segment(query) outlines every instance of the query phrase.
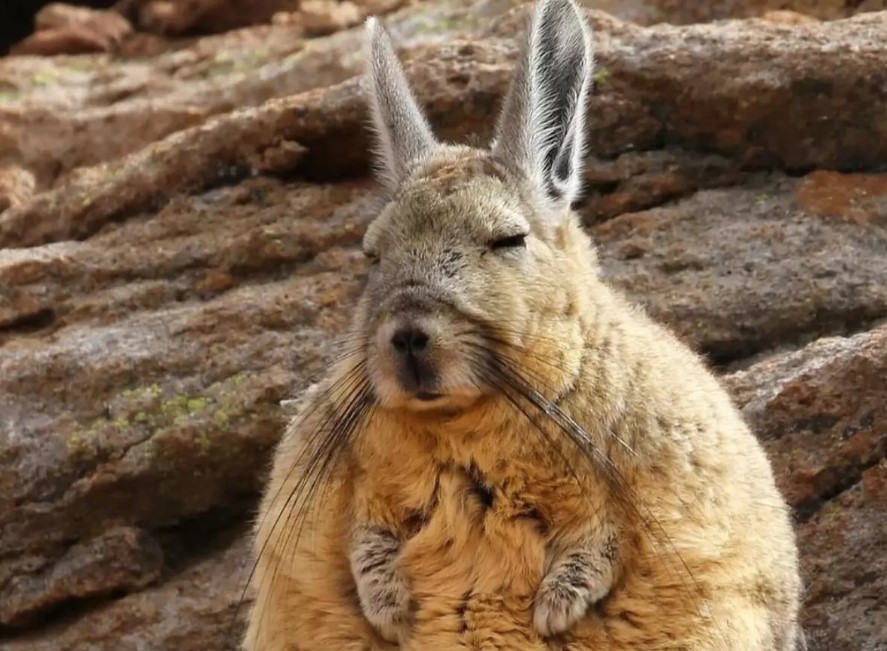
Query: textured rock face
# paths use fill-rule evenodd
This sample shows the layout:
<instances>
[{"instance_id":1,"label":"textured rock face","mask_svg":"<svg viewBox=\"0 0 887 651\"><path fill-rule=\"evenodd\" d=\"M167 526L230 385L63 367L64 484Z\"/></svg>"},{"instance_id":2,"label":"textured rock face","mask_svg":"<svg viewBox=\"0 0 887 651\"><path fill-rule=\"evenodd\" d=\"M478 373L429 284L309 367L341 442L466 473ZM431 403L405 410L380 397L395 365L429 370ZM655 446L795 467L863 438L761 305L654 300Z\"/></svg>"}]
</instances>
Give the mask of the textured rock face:
<instances>
[{"instance_id":1,"label":"textured rock face","mask_svg":"<svg viewBox=\"0 0 887 651\"><path fill-rule=\"evenodd\" d=\"M887 324L874 329L851 337L825 337L798 351L769 359L727 377L727 383L774 460L779 484L799 516L799 535L806 586L805 622L811 649L869 649L877 651L887 642L887 508L887 386Z\"/></svg>"},{"instance_id":2,"label":"textured rock face","mask_svg":"<svg viewBox=\"0 0 887 651\"><path fill-rule=\"evenodd\" d=\"M312 40L282 17L276 23L189 40L163 40L140 33L121 40L112 55L14 57L0 61L0 645L5 650L198 650L235 648L246 562L244 530L285 416L279 405L322 372L361 286L366 264L358 246L373 209L373 183L366 178L365 110L355 74L360 70L359 29ZM772 455L781 486L795 508L808 590L805 620L813 650L881 651L887 636L887 461L887 329L878 323L887 316L887 75L887 13L868 13L831 23L787 17L646 28L592 11L599 60L591 112L587 196L577 208L599 248L604 275L721 366L727 384ZM407 71L438 129L449 138L485 137L508 82L525 10L505 0L448 0L404 7L386 18L409 61ZM693 17L666 3L620 3L620 15L648 24L663 10L675 23L722 16L726 3L700 3ZM185 3L153 1L119 7L139 29L141 12L184 11ZM791 8L828 20L827 3L798 3ZM749 3L735 9L741 17L784 6ZM205 30L242 24L236 16Z\"/></svg>"},{"instance_id":3,"label":"textured rock face","mask_svg":"<svg viewBox=\"0 0 887 651\"><path fill-rule=\"evenodd\" d=\"M109 11L98 11L57 3L52 3L42 8L34 17L36 32L28 38L12 48L11 53L20 55L29 54L41 55L72 54L113 51L125 37L132 33L132 27L128 21L118 13Z\"/></svg>"}]
</instances>

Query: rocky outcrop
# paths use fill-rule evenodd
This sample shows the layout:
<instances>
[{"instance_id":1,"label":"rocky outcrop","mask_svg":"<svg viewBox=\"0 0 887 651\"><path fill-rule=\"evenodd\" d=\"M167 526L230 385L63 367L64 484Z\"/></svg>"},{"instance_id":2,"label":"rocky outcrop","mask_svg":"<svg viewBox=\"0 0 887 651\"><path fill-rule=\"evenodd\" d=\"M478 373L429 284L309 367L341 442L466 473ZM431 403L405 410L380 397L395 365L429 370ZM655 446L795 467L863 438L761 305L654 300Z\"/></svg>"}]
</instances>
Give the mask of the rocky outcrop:
<instances>
[{"instance_id":1,"label":"rocky outcrop","mask_svg":"<svg viewBox=\"0 0 887 651\"><path fill-rule=\"evenodd\" d=\"M799 536L806 587L805 625L812 650L876 650L887 641L887 528L887 385L887 324L870 331L849 337L825 337L795 352L774 357L727 377L727 382L774 461L780 486L795 509L799 520Z\"/></svg>"},{"instance_id":2,"label":"rocky outcrop","mask_svg":"<svg viewBox=\"0 0 887 651\"><path fill-rule=\"evenodd\" d=\"M20 55L29 54L40 55L73 54L114 51L123 39L132 33L132 25L120 14L110 11L99 11L57 3L52 3L42 8L34 17L35 33L12 48L11 53Z\"/></svg>"},{"instance_id":3,"label":"rocky outcrop","mask_svg":"<svg viewBox=\"0 0 887 651\"><path fill-rule=\"evenodd\" d=\"M354 76L361 68L361 33L358 29L339 33L325 39L307 41L285 24L227 33L200 39L188 47L175 47L147 59L141 54L110 59L102 57L7 58L0 67L0 163L23 165L36 177L38 190L66 184L73 170L115 159L153 144L163 149L163 137L203 123L212 116L222 116L223 123L203 126L208 138L238 141L242 149L250 138L224 136L218 128L253 128L275 118L273 105L255 115L230 112L256 107L273 98L296 96L316 88L327 88ZM484 14L472 12L468 0L444 0L439 3L416 6L393 15L389 21L392 32L407 46L439 41L470 30ZM330 98L319 94L315 107L331 110ZM315 112L316 129L334 126ZM228 165L222 161L213 175L224 174ZM359 128L358 112L349 122L353 130ZM110 175L100 172L90 175L107 180ZM106 137L110 129L116 137ZM182 160L179 167L190 166Z\"/></svg>"},{"instance_id":4,"label":"rocky outcrop","mask_svg":"<svg viewBox=\"0 0 887 651\"><path fill-rule=\"evenodd\" d=\"M373 184L366 176L365 110L356 73L360 70L359 29L310 40L284 19L272 24L185 41L155 41L135 59L136 41L124 39L115 55L15 57L0 61L0 639L9 650L234 649L246 563L245 528L285 415L280 405L322 372L366 272L358 244L373 211ZM711 358L764 442L797 515L808 594L805 615L813 651L875 649L887 636L885 510L887 330L877 324L887 317L887 128L882 109L887 99L887 13L867 13L837 22L761 19L683 26L642 27L593 11L598 55L585 200L578 206L609 279ZM453 139L486 135L508 81L525 9L502 0L446 0L402 8L386 19L400 42L420 99L440 131Z\"/></svg>"}]
</instances>

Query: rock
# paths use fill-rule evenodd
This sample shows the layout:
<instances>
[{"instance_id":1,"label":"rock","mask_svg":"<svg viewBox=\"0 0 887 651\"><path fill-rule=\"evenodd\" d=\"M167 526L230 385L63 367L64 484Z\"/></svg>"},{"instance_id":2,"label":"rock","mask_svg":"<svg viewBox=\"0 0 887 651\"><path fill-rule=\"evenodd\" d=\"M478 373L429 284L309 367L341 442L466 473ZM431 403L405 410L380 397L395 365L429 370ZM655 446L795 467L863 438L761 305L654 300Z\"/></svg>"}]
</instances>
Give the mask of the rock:
<instances>
[{"instance_id":1,"label":"rock","mask_svg":"<svg viewBox=\"0 0 887 651\"><path fill-rule=\"evenodd\" d=\"M297 24L304 27L308 33L318 35L328 34L355 24L368 14L385 14L404 4L404 0L370 0L353 3L348 0L227 0L122 0L116 7L128 16L143 30L164 35L180 35L188 33L214 33L271 22Z\"/></svg>"},{"instance_id":2,"label":"rock","mask_svg":"<svg viewBox=\"0 0 887 651\"><path fill-rule=\"evenodd\" d=\"M815 18L795 11L781 10L772 10L764 12L761 16L763 20L771 23L785 25L799 25L812 23L818 20Z\"/></svg>"},{"instance_id":3,"label":"rock","mask_svg":"<svg viewBox=\"0 0 887 651\"><path fill-rule=\"evenodd\" d=\"M887 45L870 35L887 27L887 14L860 17L838 23L798 27L799 34L771 27L754 30L732 23L679 29L667 26L642 30L594 14L599 30L598 92L592 104L592 152L607 159L635 150L659 149L663 140L690 151L716 152L745 166L766 166L790 169L823 166L833 168L874 166L887 156L887 125L874 108L887 100L887 84L870 83L881 74L880 57L887 56ZM364 170L366 162L365 106L356 79L341 84L268 103L186 132L162 145L194 152L198 161L221 149L239 153L240 161L225 160L225 166L245 166L257 150L281 138L308 148L299 168L315 179L332 179ZM415 47L410 72L422 101L431 107L431 118L445 135L456 140L473 131L489 130L490 116L506 87L515 50L512 41L488 40ZM95 174L103 183L75 181L0 219L0 245L38 243L86 232L98 221L144 206L144 199L128 175L110 179L99 169ZM17 142L25 163L41 152L41 168L74 150L81 161L91 147L77 148L49 128L53 141ZM151 120L135 138L154 137L183 125L185 114L192 123L203 118L178 108L164 115L130 113L130 127ZM122 146L102 140L101 148L90 155L95 159L112 159ZM14 131L36 120L36 115L22 111L9 114ZM129 206L124 199L95 204L94 195L142 197ZM179 179L181 158L172 157L163 173ZM78 140L107 124L100 120L75 132ZM515 18L490 28L492 32L515 30L520 21ZM232 142L231 131L252 135L247 143ZM194 170L184 173L190 179L208 174ZM137 158L122 164L125 169L138 167ZM708 55L710 48L719 51L718 58ZM830 115L826 123L815 116Z\"/></svg>"},{"instance_id":4,"label":"rock","mask_svg":"<svg viewBox=\"0 0 887 651\"><path fill-rule=\"evenodd\" d=\"M59 3L52 3L42 8L35 16L36 32L20 43L12 48L11 53L21 55L43 55L76 54L113 51L125 37L131 33L132 27L124 17L117 13L109 11L101 11Z\"/></svg>"},{"instance_id":5,"label":"rock","mask_svg":"<svg viewBox=\"0 0 887 651\"><path fill-rule=\"evenodd\" d=\"M84 237L92 234L111 217L150 206L161 195L199 188L227 177L249 176L255 172L282 173L295 169L307 150L297 143L280 136L282 121L299 118L291 113L278 113L270 123L263 120L246 119L238 112L192 130L177 133L115 164L104 164L95 168L79 170L74 178L60 190L44 194L36 202L42 207L58 205L59 194L65 195L65 202L75 210L55 213L58 221L31 222L29 208L11 212L0 220L0 243L50 241L59 237Z\"/></svg>"},{"instance_id":6,"label":"rock","mask_svg":"<svg viewBox=\"0 0 887 651\"><path fill-rule=\"evenodd\" d=\"M881 226L887 224L887 174L844 174L828 171L818 171L807 176L798 193L798 199L802 207L809 212L823 217L855 222L869 223Z\"/></svg>"},{"instance_id":7,"label":"rock","mask_svg":"<svg viewBox=\"0 0 887 651\"><path fill-rule=\"evenodd\" d=\"M140 29L166 35L180 35L191 32L214 33L255 25L269 21L274 13L295 8L299 3L295 0L121 0L116 4L116 9L129 17Z\"/></svg>"},{"instance_id":8,"label":"rock","mask_svg":"<svg viewBox=\"0 0 887 651\"><path fill-rule=\"evenodd\" d=\"M98 35L80 27L72 27L63 29L50 29L38 31L12 48L10 53L14 55L31 55L50 56L64 54L80 54L107 51L111 49L111 43Z\"/></svg>"},{"instance_id":9,"label":"rock","mask_svg":"<svg viewBox=\"0 0 887 651\"><path fill-rule=\"evenodd\" d=\"M872 91L882 102L887 90L880 67L875 69L880 31L887 29L887 13L882 12L831 23L817 23L791 28L754 21L729 21L684 27L660 25L645 29L622 24L600 14L591 14L597 33L597 82L590 120L593 153L608 157L632 149L648 149L661 142L734 158L746 166L800 170L818 167L847 170L872 168L887 157L887 145L862 145L863 135L856 121L862 108L853 102L830 102L833 91L847 98ZM484 33L491 35L511 35L523 22L526 10L518 10L491 24ZM864 120L876 129L887 128L881 116L870 113ZM838 72L864 68L870 71L852 81ZM833 50L834 46L847 48L847 62L838 63ZM855 150L861 158L845 157L848 150Z\"/></svg>"},{"instance_id":10,"label":"rock","mask_svg":"<svg viewBox=\"0 0 887 651\"><path fill-rule=\"evenodd\" d=\"M811 650L848 649L878 649L887 632L887 566L880 551L887 547L887 461L887 388L882 381L887 371L887 325L849 338L825 338L796 352L761 362L726 379L749 420L759 433L776 465L777 477L803 523L799 528L802 562L807 587L805 621Z\"/></svg>"},{"instance_id":11,"label":"rock","mask_svg":"<svg viewBox=\"0 0 887 651\"><path fill-rule=\"evenodd\" d=\"M670 324L682 335L718 363L745 357L785 343L802 343L814 336L855 330L869 321L887 316L887 230L875 224L885 214L877 203L869 204L868 219L850 221L821 212L819 204L804 198L832 193L830 189L816 190L824 176L813 174L800 181L772 176L747 180L742 187L701 191L687 199L643 212L625 213L590 229L601 249L600 258L606 275L656 317ZM876 177L853 180L864 188L876 182ZM858 210L866 212L865 203L857 203Z\"/></svg>"},{"instance_id":12,"label":"rock","mask_svg":"<svg viewBox=\"0 0 887 651\"><path fill-rule=\"evenodd\" d=\"M721 0L700 0L690 3L679 0L653 0L649 2L634 2L637 18L647 23L654 22L667 22L675 24L701 23L732 18L750 18L759 16L786 24L799 24L807 21L803 17L824 20L836 20L862 13L884 10L887 6L884 0L856 0L849 2L842 0L732 0L728 3ZM587 5L596 6L602 1L604 5L609 5L612 0L585 0Z\"/></svg>"},{"instance_id":13,"label":"rock","mask_svg":"<svg viewBox=\"0 0 887 651\"><path fill-rule=\"evenodd\" d=\"M299 6L299 12L300 24L307 34L316 36L329 34L359 24L364 17L356 5L347 0L340 1L336 0L303 0Z\"/></svg>"},{"instance_id":14,"label":"rock","mask_svg":"<svg viewBox=\"0 0 887 651\"><path fill-rule=\"evenodd\" d=\"M797 451L816 456L825 432L809 425L822 417L821 403L829 413L838 408L847 420L864 424L849 436L885 441L883 368L887 362L885 342L887 327L883 326L868 333L818 342L798 351L777 356L724 379L764 441L774 462L779 480L797 505L803 504L790 489ZM812 651L839 649L879 649L887 622L883 598L887 569L878 550L887 547L885 487L887 483L887 464L882 451L857 468L848 486L822 496L818 509L799 528L807 594L804 622ZM238 533L220 549L212 541L204 559L173 575L163 584L94 608L72 621L56 624L38 633L21 635L5 643L8 651L72 651L84 648L113 651L175 648L180 651L233 648L246 604L238 608L245 577L248 573L246 542ZM860 371L864 377L845 390L842 383ZM846 437L839 422L833 429L837 438ZM828 369L822 380L816 378L820 367ZM879 410L867 426L872 406ZM836 398L844 401L839 408L831 406ZM791 433L792 441L785 440L784 433Z\"/></svg>"},{"instance_id":15,"label":"rock","mask_svg":"<svg viewBox=\"0 0 887 651\"><path fill-rule=\"evenodd\" d=\"M882 380L887 376L887 324L870 331L850 337L829 337L820 339L798 351L763 361L730 376L729 381L737 401L772 455L779 460L781 488L801 517L809 517L821 504L859 481L863 471L887 456L887 387Z\"/></svg>"},{"instance_id":16,"label":"rock","mask_svg":"<svg viewBox=\"0 0 887 651\"><path fill-rule=\"evenodd\" d=\"M768 359L727 377L727 384L773 460L779 483L800 519L799 538L806 589L804 619L811 651L852 650L879 650L887 638L887 531L887 383L887 324L851 337L826 337L797 351Z\"/></svg>"},{"instance_id":17,"label":"rock","mask_svg":"<svg viewBox=\"0 0 887 651\"><path fill-rule=\"evenodd\" d=\"M232 541L229 534L220 540L217 535L203 541L205 557L191 561L164 583L98 606L74 618L53 623L38 631L21 633L2 642L4 651L204 651L235 651L238 647L236 643L241 630L239 617L245 614L249 602L241 602L242 585L250 569L243 560L247 557L247 541L242 535Z\"/></svg>"},{"instance_id":18,"label":"rock","mask_svg":"<svg viewBox=\"0 0 887 651\"><path fill-rule=\"evenodd\" d=\"M32 197L35 189L35 180L33 176L27 169L14 165L1 165L0 170L0 214L10 207L19 207Z\"/></svg>"},{"instance_id":19,"label":"rock","mask_svg":"<svg viewBox=\"0 0 887 651\"><path fill-rule=\"evenodd\" d=\"M143 588L160 576L164 555L157 542L143 531L125 527L109 529L95 538L75 543L57 559L41 559L44 568L26 573L16 573L0 591L0 623L7 625L20 625L32 623L37 614L59 604L76 599L100 597L120 591L130 591ZM29 558L29 564L33 564L35 559Z\"/></svg>"},{"instance_id":20,"label":"rock","mask_svg":"<svg viewBox=\"0 0 887 651\"><path fill-rule=\"evenodd\" d=\"M586 192L579 209L586 223L591 224L609 219L624 213L634 212L653 207L688 196L701 189L736 185L748 176L734 160L712 154L660 149L642 152L627 152L614 159L590 158L586 165Z\"/></svg>"},{"instance_id":21,"label":"rock","mask_svg":"<svg viewBox=\"0 0 887 651\"><path fill-rule=\"evenodd\" d=\"M0 164L9 163L28 169L35 177L39 191L64 183L76 168L112 161L155 142L174 132L197 126L214 116L259 105L266 101L340 83L361 70L361 29L357 29L306 42L292 27L278 25L242 30L171 45L139 34L120 45L131 58L112 58L102 55L46 58L16 57L0 60ZM443 0L406 8L386 19L391 30L405 46L437 41L473 28L473 0ZM107 129L112 129L116 137L106 138Z\"/></svg>"},{"instance_id":22,"label":"rock","mask_svg":"<svg viewBox=\"0 0 887 651\"><path fill-rule=\"evenodd\" d=\"M0 252L0 284L12 291L0 337L0 394L4 459L0 476L0 538L5 556L28 554L33 547L88 536L90 531L122 521L150 529L168 526L254 493L285 412L276 405L322 369L332 337L347 322L347 306L359 290L365 262L357 249L373 203L366 183L322 185L257 179L173 201L155 215L109 224L85 241ZM713 354L738 354L815 335L828 321L854 327L864 299L883 307L880 273L884 237L867 222L829 219L794 206L793 198L809 181L774 177L755 186L700 192L670 208L624 215L594 227L606 273ZM789 490L800 511L808 512L830 496L835 476L853 481L853 467L827 456L815 485L826 487L805 501ZM760 367L746 373L753 386L765 376ZM793 467L793 482L809 482L803 470ZM860 350L853 347L846 358L857 359Z\"/></svg>"},{"instance_id":23,"label":"rock","mask_svg":"<svg viewBox=\"0 0 887 651\"><path fill-rule=\"evenodd\" d=\"M331 186L297 185L286 188L275 182L258 180L172 203L153 218L125 223L87 240L31 249L0 250L0 313L5 314L0 339L0 559L35 547L76 540L120 521L151 529L168 525L256 492L268 454L283 425L278 402L309 382L323 367L330 337L347 322L347 311L338 307L354 300L365 263L357 245L369 213L364 184Z\"/></svg>"},{"instance_id":24,"label":"rock","mask_svg":"<svg viewBox=\"0 0 887 651\"><path fill-rule=\"evenodd\" d=\"M883 459L878 464L864 470L860 481L830 502L800 529L800 543L805 551L802 568L807 578L805 622L808 632L810 651L852 650L879 651L884 648L887 639L887 554L883 553L887 545L887 464Z\"/></svg>"}]
</instances>

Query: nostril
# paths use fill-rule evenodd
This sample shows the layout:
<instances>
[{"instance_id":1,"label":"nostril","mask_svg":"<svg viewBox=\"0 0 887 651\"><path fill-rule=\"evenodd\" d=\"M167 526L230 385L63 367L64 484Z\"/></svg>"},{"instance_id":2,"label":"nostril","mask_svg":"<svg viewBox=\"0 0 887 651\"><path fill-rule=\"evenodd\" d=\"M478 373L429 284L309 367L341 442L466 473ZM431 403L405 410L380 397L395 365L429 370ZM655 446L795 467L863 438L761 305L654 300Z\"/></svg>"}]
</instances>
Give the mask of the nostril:
<instances>
[{"instance_id":1,"label":"nostril","mask_svg":"<svg viewBox=\"0 0 887 651\"><path fill-rule=\"evenodd\" d=\"M397 331L392 337L391 342L393 346L398 352L403 353L407 352L409 349L409 338L406 331Z\"/></svg>"},{"instance_id":2,"label":"nostril","mask_svg":"<svg viewBox=\"0 0 887 651\"><path fill-rule=\"evenodd\" d=\"M410 346L413 352L421 352L427 347L429 340L428 336L423 332L419 330L413 330L411 333Z\"/></svg>"},{"instance_id":3,"label":"nostril","mask_svg":"<svg viewBox=\"0 0 887 651\"><path fill-rule=\"evenodd\" d=\"M405 328L395 332L391 339L391 343L397 352L402 353L419 353L425 350L428 346L429 338L423 331L415 328Z\"/></svg>"}]
</instances>

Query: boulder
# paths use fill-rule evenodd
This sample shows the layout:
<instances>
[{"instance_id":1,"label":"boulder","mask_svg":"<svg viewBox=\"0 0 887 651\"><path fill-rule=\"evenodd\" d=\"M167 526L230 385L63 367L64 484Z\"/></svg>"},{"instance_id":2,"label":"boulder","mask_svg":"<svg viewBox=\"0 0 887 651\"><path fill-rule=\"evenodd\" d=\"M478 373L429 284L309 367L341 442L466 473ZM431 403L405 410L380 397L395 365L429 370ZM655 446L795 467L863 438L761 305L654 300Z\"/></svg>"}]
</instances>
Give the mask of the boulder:
<instances>
[{"instance_id":1,"label":"boulder","mask_svg":"<svg viewBox=\"0 0 887 651\"><path fill-rule=\"evenodd\" d=\"M796 511L803 573L806 586L804 620L811 651L879 651L887 640L887 494L887 346L887 324L850 337L824 337L797 351L773 357L725 378L745 416L761 438L775 465L778 482Z\"/></svg>"},{"instance_id":2,"label":"boulder","mask_svg":"<svg viewBox=\"0 0 887 651\"><path fill-rule=\"evenodd\" d=\"M132 25L121 14L111 11L102 11L60 3L52 3L43 7L34 17L36 32L13 47L10 53L20 55L44 55L77 54L114 51L125 37L132 32Z\"/></svg>"}]
</instances>

